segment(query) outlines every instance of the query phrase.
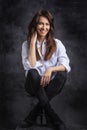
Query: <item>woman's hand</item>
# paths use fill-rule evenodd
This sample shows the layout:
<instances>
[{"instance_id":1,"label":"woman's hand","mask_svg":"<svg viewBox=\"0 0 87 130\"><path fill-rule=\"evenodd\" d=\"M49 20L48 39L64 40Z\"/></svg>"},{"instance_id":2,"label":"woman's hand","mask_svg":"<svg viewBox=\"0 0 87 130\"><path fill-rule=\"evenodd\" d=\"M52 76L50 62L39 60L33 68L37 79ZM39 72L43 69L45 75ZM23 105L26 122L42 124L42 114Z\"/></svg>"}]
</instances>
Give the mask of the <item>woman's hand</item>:
<instances>
[{"instance_id":1,"label":"woman's hand","mask_svg":"<svg viewBox=\"0 0 87 130\"><path fill-rule=\"evenodd\" d=\"M44 73L41 79L41 81L40 85L43 87L47 86L49 84L52 72L52 68L51 67L47 69Z\"/></svg>"},{"instance_id":2,"label":"woman's hand","mask_svg":"<svg viewBox=\"0 0 87 130\"><path fill-rule=\"evenodd\" d=\"M30 42L31 45L36 43L37 37L37 32L34 32L32 35L31 40L31 44Z\"/></svg>"}]
</instances>

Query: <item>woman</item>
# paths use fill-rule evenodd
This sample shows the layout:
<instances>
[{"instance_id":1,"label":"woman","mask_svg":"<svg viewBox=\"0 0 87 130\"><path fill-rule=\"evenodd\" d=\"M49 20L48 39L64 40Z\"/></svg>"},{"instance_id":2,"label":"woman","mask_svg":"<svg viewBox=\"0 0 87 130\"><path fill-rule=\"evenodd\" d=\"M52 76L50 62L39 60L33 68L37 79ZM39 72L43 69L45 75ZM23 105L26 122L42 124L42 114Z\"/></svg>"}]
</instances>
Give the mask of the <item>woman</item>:
<instances>
[{"instance_id":1,"label":"woman","mask_svg":"<svg viewBox=\"0 0 87 130\"><path fill-rule=\"evenodd\" d=\"M49 11L45 10L40 10L40 11L36 13L29 25L28 30L28 32L27 41L23 42L22 49L22 61L24 69L26 72L26 79L25 88L27 92L33 96L37 97L37 98L39 102L26 118L25 121L28 126L31 126L34 121L36 120L37 114L38 113L39 113L41 108L43 108L46 114L47 121L50 122L48 121L52 122L55 129L61 129L61 130L65 129L65 125L54 111L51 106L50 104L50 100L55 96L60 93L65 83L67 77L67 73L70 71L69 60L68 56L67 56L65 47L64 46L60 40L54 38L54 30L53 17L51 13Z\"/></svg>"}]
</instances>

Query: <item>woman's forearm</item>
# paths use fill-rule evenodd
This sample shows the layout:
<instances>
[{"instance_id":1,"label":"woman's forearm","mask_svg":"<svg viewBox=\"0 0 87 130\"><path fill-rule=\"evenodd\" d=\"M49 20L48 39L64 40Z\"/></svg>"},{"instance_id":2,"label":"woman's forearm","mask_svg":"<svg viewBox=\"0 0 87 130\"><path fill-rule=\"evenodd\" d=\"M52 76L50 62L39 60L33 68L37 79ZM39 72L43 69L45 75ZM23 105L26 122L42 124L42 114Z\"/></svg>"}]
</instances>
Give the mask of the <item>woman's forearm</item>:
<instances>
[{"instance_id":1,"label":"woman's forearm","mask_svg":"<svg viewBox=\"0 0 87 130\"><path fill-rule=\"evenodd\" d=\"M64 65L58 65L60 66L51 67L52 71L52 72L65 71L66 69Z\"/></svg>"},{"instance_id":2,"label":"woman's forearm","mask_svg":"<svg viewBox=\"0 0 87 130\"><path fill-rule=\"evenodd\" d=\"M30 44L28 56L29 64L30 62L31 67L35 67L36 63L36 49L35 44Z\"/></svg>"},{"instance_id":3,"label":"woman's forearm","mask_svg":"<svg viewBox=\"0 0 87 130\"><path fill-rule=\"evenodd\" d=\"M36 63L36 47L35 43L36 45L37 36L37 32L34 32L32 35L29 48L28 57L29 62L31 66L31 67L35 67Z\"/></svg>"}]
</instances>

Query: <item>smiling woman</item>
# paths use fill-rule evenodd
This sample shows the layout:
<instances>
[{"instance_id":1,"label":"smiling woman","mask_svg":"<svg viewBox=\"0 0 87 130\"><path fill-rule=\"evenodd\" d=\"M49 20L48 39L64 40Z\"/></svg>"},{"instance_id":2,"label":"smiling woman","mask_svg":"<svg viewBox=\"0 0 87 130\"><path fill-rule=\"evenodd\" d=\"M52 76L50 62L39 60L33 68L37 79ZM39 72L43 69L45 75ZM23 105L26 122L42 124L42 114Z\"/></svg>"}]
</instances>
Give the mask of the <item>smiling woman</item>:
<instances>
[{"instance_id":1,"label":"smiling woman","mask_svg":"<svg viewBox=\"0 0 87 130\"><path fill-rule=\"evenodd\" d=\"M50 29L50 24L47 18L46 18L42 16L41 16L37 25L37 28L36 28L38 36L38 39L42 40L41 42L40 40L41 44L44 39L45 35L46 36ZM43 39L41 39L41 38L42 38Z\"/></svg>"},{"instance_id":2,"label":"smiling woman","mask_svg":"<svg viewBox=\"0 0 87 130\"><path fill-rule=\"evenodd\" d=\"M51 13L49 11L45 10L41 10L37 12L30 23L28 28L28 32L27 41L24 41L22 45L22 61L24 69L26 73L26 77L25 88L27 92L31 95L36 97L37 98L39 102L26 118L24 121L24 125L22 122L21 126L24 127L29 127L35 123L37 117L37 113L41 112L40 111L40 109L44 109L45 111L47 122L51 122L53 125L55 129L59 129L66 130L65 124L62 121L54 111L51 106L50 104L50 100L58 94L59 94L63 87L65 83L67 77L67 73L70 71L69 60L68 56L67 56L65 47L64 46L60 40L54 38L54 30L53 17Z\"/></svg>"}]
</instances>

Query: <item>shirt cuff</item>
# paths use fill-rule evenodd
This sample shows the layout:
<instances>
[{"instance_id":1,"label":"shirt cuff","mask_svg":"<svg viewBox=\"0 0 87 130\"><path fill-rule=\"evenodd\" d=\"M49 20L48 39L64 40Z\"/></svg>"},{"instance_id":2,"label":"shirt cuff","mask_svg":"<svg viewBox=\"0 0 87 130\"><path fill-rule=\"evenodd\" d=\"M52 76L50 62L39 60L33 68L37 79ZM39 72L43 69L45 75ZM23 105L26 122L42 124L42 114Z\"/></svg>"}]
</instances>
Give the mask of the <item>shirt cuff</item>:
<instances>
[{"instance_id":1,"label":"shirt cuff","mask_svg":"<svg viewBox=\"0 0 87 130\"><path fill-rule=\"evenodd\" d=\"M37 66L42 66L42 64L41 63L37 61L35 66L33 67L31 66L27 58L26 63L29 67L29 69L35 68L35 69L39 67Z\"/></svg>"},{"instance_id":2,"label":"shirt cuff","mask_svg":"<svg viewBox=\"0 0 87 130\"><path fill-rule=\"evenodd\" d=\"M72 67L68 66L70 65L64 62L58 62L57 66L62 65L65 67L67 72L70 72L71 68Z\"/></svg>"},{"instance_id":3,"label":"shirt cuff","mask_svg":"<svg viewBox=\"0 0 87 130\"><path fill-rule=\"evenodd\" d=\"M71 70L70 66L64 63L60 63L67 69L65 70L69 73Z\"/></svg>"}]
</instances>

